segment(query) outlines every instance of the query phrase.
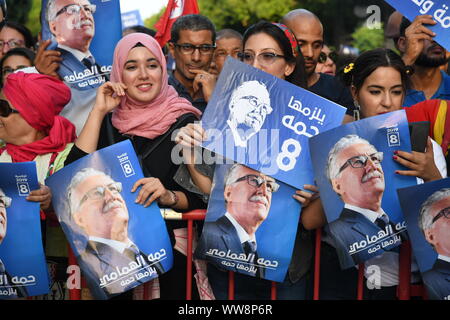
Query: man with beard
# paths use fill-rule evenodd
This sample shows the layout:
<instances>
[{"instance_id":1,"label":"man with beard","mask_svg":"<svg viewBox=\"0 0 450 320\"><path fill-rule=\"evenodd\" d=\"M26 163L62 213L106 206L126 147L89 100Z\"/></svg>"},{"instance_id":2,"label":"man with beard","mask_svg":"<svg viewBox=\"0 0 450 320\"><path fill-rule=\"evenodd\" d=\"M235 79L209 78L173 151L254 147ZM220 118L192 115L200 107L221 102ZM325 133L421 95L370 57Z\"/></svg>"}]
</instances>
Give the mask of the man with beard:
<instances>
[{"instance_id":1,"label":"man with beard","mask_svg":"<svg viewBox=\"0 0 450 320\"><path fill-rule=\"evenodd\" d=\"M125 272L125 279L114 278L112 274L125 268L135 270L132 266L137 264L142 271L155 269L158 274L164 273L162 265L158 262L149 261L146 254L142 253L128 236L129 213L125 202L121 195L122 187L121 182L116 182L109 176L92 168L85 168L75 174L68 188L68 200L72 219L78 227L80 227L88 239L86 247L78 258L83 274L87 277L91 292L96 299L105 299L130 289L146 281L148 277L122 284L123 280L127 280L138 271Z\"/></svg>"},{"instance_id":2,"label":"man with beard","mask_svg":"<svg viewBox=\"0 0 450 320\"><path fill-rule=\"evenodd\" d=\"M317 16L313 13L304 9L295 9L286 14L283 18L281 22L287 26L294 34L297 40L305 61L305 67L308 79L307 80L308 90L318 95L334 102L348 109L344 119L344 123L354 121L353 114L355 108L351 94L348 88L341 84L341 82L331 75L319 73L315 71L323 46L324 41L323 36L323 25Z\"/></svg>"},{"instance_id":3,"label":"man with beard","mask_svg":"<svg viewBox=\"0 0 450 320\"><path fill-rule=\"evenodd\" d=\"M450 76L439 68L446 64L448 60L445 49L433 40L435 34L424 25L434 25L437 23L428 15L422 15L416 17L411 24L406 18L403 18L400 28L400 37L398 41L398 48L402 53L402 57L409 70L411 77L412 88L407 91L404 103L404 106L411 106L425 100L437 99L450 100Z\"/></svg>"},{"instance_id":4,"label":"man with beard","mask_svg":"<svg viewBox=\"0 0 450 320\"><path fill-rule=\"evenodd\" d=\"M190 14L178 18L172 26L171 33L171 39L169 43L169 52L174 58L176 65L174 72L169 78L169 84L173 86L181 97L185 98L201 111L204 111L215 86L217 76L208 72L212 61L215 48L215 42L216 34L214 24L207 17L196 14Z\"/></svg>"},{"instance_id":5,"label":"man with beard","mask_svg":"<svg viewBox=\"0 0 450 320\"><path fill-rule=\"evenodd\" d=\"M397 246L400 242L394 243L382 248L381 241L390 240L396 231L394 224L389 221L389 217L380 206L385 188L384 174L381 164L383 157L383 153L377 151L375 147L366 140L356 135L347 135L339 140L329 152L326 173L333 189L339 196L344 203L344 207L338 219L333 221L326 226L326 231L332 236L342 269L345 269L379 255ZM372 241L367 243L367 238ZM372 240L375 235L376 241Z\"/></svg>"}]
</instances>

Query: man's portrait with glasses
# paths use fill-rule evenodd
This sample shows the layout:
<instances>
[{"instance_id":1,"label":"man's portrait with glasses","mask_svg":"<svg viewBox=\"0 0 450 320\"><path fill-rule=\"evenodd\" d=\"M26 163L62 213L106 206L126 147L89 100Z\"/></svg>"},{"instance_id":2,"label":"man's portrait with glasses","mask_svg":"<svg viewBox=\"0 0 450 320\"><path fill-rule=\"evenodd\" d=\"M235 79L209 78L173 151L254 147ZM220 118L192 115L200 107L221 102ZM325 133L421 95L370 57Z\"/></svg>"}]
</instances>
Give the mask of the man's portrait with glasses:
<instances>
[{"instance_id":1,"label":"man's portrait with glasses","mask_svg":"<svg viewBox=\"0 0 450 320\"><path fill-rule=\"evenodd\" d=\"M400 245L400 241L384 246L380 245L383 240L391 240L397 231L394 223L390 220L389 213L383 210L382 201L385 188L385 178L382 166L383 160L383 152L379 152L370 142L354 134L350 134L340 138L328 153L326 174L334 192L338 195L344 206L337 220L331 221L326 228L330 233L333 239L343 268L355 265ZM371 239L370 244L366 239Z\"/></svg>"},{"instance_id":2,"label":"man's portrait with glasses","mask_svg":"<svg viewBox=\"0 0 450 320\"><path fill-rule=\"evenodd\" d=\"M265 121L266 117L272 113L273 109L271 106L271 102L269 93L265 85L261 82L254 80L252 81L248 81L243 83L233 91L229 105L229 115L227 123L233 135L234 141L236 146L247 147L247 142L251 137L259 132Z\"/></svg>"},{"instance_id":3,"label":"man's portrait with glasses","mask_svg":"<svg viewBox=\"0 0 450 320\"><path fill-rule=\"evenodd\" d=\"M425 239L431 246L438 255L431 269L423 273L422 277L428 291L429 298L439 300L448 299L450 295L450 238L449 234L450 230L450 188L444 188L434 192L431 196L429 196L420 208L418 220L418 225Z\"/></svg>"},{"instance_id":4,"label":"man's portrait with glasses","mask_svg":"<svg viewBox=\"0 0 450 320\"><path fill-rule=\"evenodd\" d=\"M140 265L144 268L155 268L158 274L164 273L162 265L158 262L150 262L147 257L130 238L128 229L130 217L126 203L122 195L122 183L112 180L112 177L101 171L91 168L84 168L74 175L67 189L67 200L70 213L70 221L80 229L87 241L85 248L81 252L78 258L82 271L87 278L92 293L96 299L105 299L130 289L142 283L138 281L132 281L124 286L122 281L106 281L100 280L105 276L129 266L133 263Z\"/></svg>"},{"instance_id":5,"label":"man's portrait with glasses","mask_svg":"<svg viewBox=\"0 0 450 320\"><path fill-rule=\"evenodd\" d=\"M257 264L258 256L258 240L255 233L267 218L271 207L273 195L279 190L280 185L272 178L252 169L240 164L234 164L226 172L224 178L224 187L223 196L226 212L221 212L221 217L214 221L205 222L203 229L202 238L199 243L195 254L204 255L208 250L213 249L238 256L244 254L249 259L245 261L245 266L254 266L253 272L249 271L245 272L234 267L234 270L251 276L260 277L264 278L265 274L265 267ZM221 261L213 261L218 265L216 266L221 267ZM208 261L212 259L207 257ZM227 270L233 270L231 267Z\"/></svg>"},{"instance_id":6,"label":"man's portrait with glasses","mask_svg":"<svg viewBox=\"0 0 450 320\"><path fill-rule=\"evenodd\" d=\"M81 90L99 86L104 82L102 77L94 86L92 80L90 85L78 85L81 79L72 79L74 74L78 75L87 69L91 71L93 75L83 80L96 79L101 73L100 67L90 49L90 46L95 34L95 22L94 17L97 7L88 0L48 0L45 9L45 22L48 23L48 29L56 44L55 50L59 51L61 59L54 62L61 63L57 73L67 82L71 83Z\"/></svg>"}]
</instances>

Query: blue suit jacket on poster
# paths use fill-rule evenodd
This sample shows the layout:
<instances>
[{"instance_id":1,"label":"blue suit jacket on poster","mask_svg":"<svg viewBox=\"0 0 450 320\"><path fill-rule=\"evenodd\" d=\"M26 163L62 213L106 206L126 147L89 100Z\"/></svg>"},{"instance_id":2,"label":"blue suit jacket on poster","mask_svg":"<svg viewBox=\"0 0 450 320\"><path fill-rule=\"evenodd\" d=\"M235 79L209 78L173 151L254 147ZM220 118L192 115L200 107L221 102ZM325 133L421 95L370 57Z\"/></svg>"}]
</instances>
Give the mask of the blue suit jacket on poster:
<instances>
[{"instance_id":1,"label":"blue suit jacket on poster","mask_svg":"<svg viewBox=\"0 0 450 320\"><path fill-rule=\"evenodd\" d=\"M350 246L355 243L365 240L367 236L371 237L383 230L360 213L346 208L344 208L339 218L326 226L327 230L331 235L335 241L336 249L342 269L346 269L379 255L396 247L398 244L394 245L390 245L380 249L373 253L367 252L371 248L369 244L366 249L362 249L350 255Z\"/></svg>"},{"instance_id":2,"label":"blue suit jacket on poster","mask_svg":"<svg viewBox=\"0 0 450 320\"><path fill-rule=\"evenodd\" d=\"M147 277L144 278L131 283L126 286L122 286L120 280L114 282L109 285L102 288L100 286L100 280L104 275L108 275L117 271L116 267L122 268L129 265L133 261L125 255L120 253L108 245L99 242L89 241L85 250L79 257L78 261L84 275L88 281L88 284L92 294L97 299L106 299L131 289L140 283L146 283ZM160 275L164 272L162 265L159 262L152 265Z\"/></svg>"},{"instance_id":3,"label":"blue suit jacket on poster","mask_svg":"<svg viewBox=\"0 0 450 320\"><path fill-rule=\"evenodd\" d=\"M13 299L17 298L26 297L29 295L25 286L16 286L16 285L12 283L12 278L10 274L9 274L7 270L3 271L5 272L0 272L0 276L2 277L6 276L6 277L7 284L6 283L2 283L3 286L9 285L8 286L16 290L17 294L8 296L8 299ZM0 260L0 266L4 265L1 259ZM0 290L2 289L1 287Z\"/></svg>"},{"instance_id":4,"label":"blue suit jacket on poster","mask_svg":"<svg viewBox=\"0 0 450 320\"><path fill-rule=\"evenodd\" d=\"M88 70L86 66L80 61L70 52L64 49L58 47L54 50L61 52L61 58L63 59L58 70L58 74L64 81L68 85L72 88L79 90L87 90L100 87L99 86L104 82L104 78L99 84L88 85L84 86L79 86L79 84L83 82L82 80L77 80L74 82L65 81L65 77L69 77L75 74L83 73ZM100 68L97 64L98 68L98 72L100 73Z\"/></svg>"},{"instance_id":5,"label":"blue suit jacket on poster","mask_svg":"<svg viewBox=\"0 0 450 320\"><path fill-rule=\"evenodd\" d=\"M433 266L433 268L422 274L422 276L428 292L429 298L435 300L442 300L450 295L450 263L440 259L437 259Z\"/></svg>"},{"instance_id":6,"label":"blue suit jacket on poster","mask_svg":"<svg viewBox=\"0 0 450 320\"><path fill-rule=\"evenodd\" d=\"M227 252L229 249L232 253L241 254L245 254L245 252L235 228L229 219L225 215L213 222L206 222L203 227L202 237L198 244L195 254L199 259L205 259L214 263L220 268L223 268L219 258L211 257L205 255L205 252L210 249L216 249L220 251ZM255 274L241 270L236 269L238 268L227 267L228 270L245 274L252 276L255 276ZM259 277L264 277L264 268L258 268Z\"/></svg>"}]
</instances>

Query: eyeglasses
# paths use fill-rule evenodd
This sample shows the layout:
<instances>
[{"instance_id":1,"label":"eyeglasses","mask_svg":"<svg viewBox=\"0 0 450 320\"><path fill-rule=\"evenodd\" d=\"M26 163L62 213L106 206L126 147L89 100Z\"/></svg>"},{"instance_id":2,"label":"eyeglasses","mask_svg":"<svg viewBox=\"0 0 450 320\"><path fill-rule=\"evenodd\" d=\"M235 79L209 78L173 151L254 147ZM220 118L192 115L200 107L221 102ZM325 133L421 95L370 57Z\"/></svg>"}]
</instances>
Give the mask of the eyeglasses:
<instances>
[{"instance_id":1,"label":"eyeglasses","mask_svg":"<svg viewBox=\"0 0 450 320\"><path fill-rule=\"evenodd\" d=\"M6 208L10 207L12 200L12 199L6 196L0 196L0 208Z\"/></svg>"},{"instance_id":2,"label":"eyeglasses","mask_svg":"<svg viewBox=\"0 0 450 320\"><path fill-rule=\"evenodd\" d=\"M211 55L216 47L217 46L209 44L205 44L198 46L197 46L190 44L178 44L174 43L175 47L179 48L182 54L193 54L195 50L199 49L199 52L203 55Z\"/></svg>"},{"instance_id":3,"label":"eyeglasses","mask_svg":"<svg viewBox=\"0 0 450 320\"><path fill-rule=\"evenodd\" d=\"M120 194L122 190L122 184L119 182L116 182L109 184L106 186L98 186L88 191L81 199L78 206L79 208L86 200L90 199L95 201L100 200L104 198L106 193L106 190L108 190L114 195Z\"/></svg>"},{"instance_id":4,"label":"eyeglasses","mask_svg":"<svg viewBox=\"0 0 450 320\"><path fill-rule=\"evenodd\" d=\"M59 16L60 15L65 12L70 15L79 14L80 14L82 8L87 13L91 15L93 15L96 11L96 5L91 4L82 6L77 4L70 4L65 6L57 12L55 17Z\"/></svg>"},{"instance_id":5,"label":"eyeglasses","mask_svg":"<svg viewBox=\"0 0 450 320\"><path fill-rule=\"evenodd\" d=\"M450 212L450 207L447 207L443 209L433 218L432 223L432 224L436 221L443 216L447 219L449 219L450 217L449 218Z\"/></svg>"},{"instance_id":6,"label":"eyeglasses","mask_svg":"<svg viewBox=\"0 0 450 320\"><path fill-rule=\"evenodd\" d=\"M260 65L264 66L268 66L274 63L277 59L281 58L285 58L285 56L270 52L264 52L257 55L256 59ZM249 64L253 64L255 59L255 55L251 53L245 52L242 52L238 53L238 58L243 62Z\"/></svg>"},{"instance_id":7,"label":"eyeglasses","mask_svg":"<svg viewBox=\"0 0 450 320\"><path fill-rule=\"evenodd\" d=\"M333 51L328 54L328 55L324 52L322 51L319 56L318 62L321 63L325 63L329 57L334 63L336 63L338 59L338 55L337 53Z\"/></svg>"},{"instance_id":8,"label":"eyeglasses","mask_svg":"<svg viewBox=\"0 0 450 320\"><path fill-rule=\"evenodd\" d=\"M242 177L238 179L233 183L235 183L246 180L249 185L258 188L264 183L266 183L266 187L268 192L273 193L277 192L280 186L279 184L272 180L266 180L260 176L251 174Z\"/></svg>"},{"instance_id":9,"label":"eyeglasses","mask_svg":"<svg viewBox=\"0 0 450 320\"><path fill-rule=\"evenodd\" d=\"M14 69L9 67L6 67L2 69L2 74L4 77L10 74L15 72L15 71L29 67L30 66L20 65L15 68Z\"/></svg>"},{"instance_id":10,"label":"eyeglasses","mask_svg":"<svg viewBox=\"0 0 450 320\"><path fill-rule=\"evenodd\" d=\"M339 173L341 173L344 169L350 165L351 167L356 168L362 168L366 166L368 160L370 159L373 163L378 164L382 162L383 158L383 152L377 152L367 156L365 155L361 155L353 157L347 160L341 168L340 167Z\"/></svg>"},{"instance_id":11,"label":"eyeglasses","mask_svg":"<svg viewBox=\"0 0 450 320\"><path fill-rule=\"evenodd\" d=\"M17 110L12 109L8 101L1 99L0 100L0 117L4 117L5 118L14 113L20 114L19 113Z\"/></svg>"},{"instance_id":12,"label":"eyeglasses","mask_svg":"<svg viewBox=\"0 0 450 320\"><path fill-rule=\"evenodd\" d=\"M7 41L0 40L0 49L4 49L2 48L6 45L11 49L19 47L23 47L25 42L23 40L17 39L11 39Z\"/></svg>"},{"instance_id":13,"label":"eyeglasses","mask_svg":"<svg viewBox=\"0 0 450 320\"><path fill-rule=\"evenodd\" d=\"M239 99L247 99L251 106L252 106L257 110L259 110L268 114L272 113L273 110L271 106L263 102L260 102L258 98L254 96L244 96Z\"/></svg>"}]
</instances>

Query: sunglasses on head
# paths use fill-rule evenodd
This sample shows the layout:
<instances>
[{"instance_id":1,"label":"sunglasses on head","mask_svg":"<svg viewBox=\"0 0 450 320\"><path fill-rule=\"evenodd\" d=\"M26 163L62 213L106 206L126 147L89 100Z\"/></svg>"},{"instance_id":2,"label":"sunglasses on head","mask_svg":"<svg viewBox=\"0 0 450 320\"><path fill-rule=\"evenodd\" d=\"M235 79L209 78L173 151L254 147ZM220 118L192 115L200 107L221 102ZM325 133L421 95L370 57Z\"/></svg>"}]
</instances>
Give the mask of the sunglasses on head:
<instances>
[{"instance_id":1,"label":"sunglasses on head","mask_svg":"<svg viewBox=\"0 0 450 320\"><path fill-rule=\"evenodd\" d=\"M5 118L14 113L20 113L16 110L12 109L8 101L1 99L0 100L0 116Z\"/></svg>"}]
</instances>

